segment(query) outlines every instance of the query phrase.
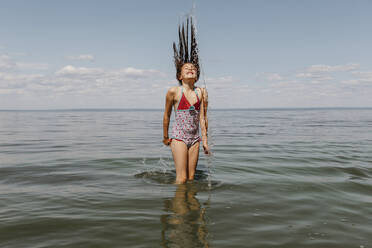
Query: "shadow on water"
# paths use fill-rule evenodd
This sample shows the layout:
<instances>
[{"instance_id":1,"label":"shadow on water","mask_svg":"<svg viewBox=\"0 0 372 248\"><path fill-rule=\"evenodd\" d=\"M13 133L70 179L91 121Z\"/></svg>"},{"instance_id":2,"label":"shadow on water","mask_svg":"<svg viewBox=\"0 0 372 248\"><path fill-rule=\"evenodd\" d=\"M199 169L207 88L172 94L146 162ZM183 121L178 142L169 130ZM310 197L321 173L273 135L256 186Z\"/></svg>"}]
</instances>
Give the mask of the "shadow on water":
<instances>
[{"instance_id":1,"label":"shadow on water","mask_svg":"<svg viewBox=\"0 0 372 248\"><path fill-rule=\"evenodd\" d=\"M209 205L209 201L203 206L196 197L196 196L199 191L198 183L190 182L189 183L178 185L175 194L173 198L168 198L164 200L164 210L165 214L161 215L160 220L162 225L161 242L162 247L180 247L184 248L209 247L208 240L207 241L208 235L206 211Z\"/></svg>"}]
</instances>

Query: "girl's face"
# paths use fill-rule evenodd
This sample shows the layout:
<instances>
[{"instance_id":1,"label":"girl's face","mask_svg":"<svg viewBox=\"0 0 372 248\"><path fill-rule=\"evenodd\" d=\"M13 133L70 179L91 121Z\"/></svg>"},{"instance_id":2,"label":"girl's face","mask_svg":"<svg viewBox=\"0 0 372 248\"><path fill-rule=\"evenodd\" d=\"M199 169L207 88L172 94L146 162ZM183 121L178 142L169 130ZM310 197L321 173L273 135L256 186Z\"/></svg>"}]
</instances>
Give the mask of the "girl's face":
<instances>
[{"instance_id":1,"label":"girl's face","mask_svg":"<svg viewBox=\"0 0 372 248\"><path fill-rule=\"evenodd\" d=\"M196 82L197 76L197 68L191 63L186 63L182 66L181 71L180 81L181 80L190 79L194 79Z\"/></svg>"}]
</instances>

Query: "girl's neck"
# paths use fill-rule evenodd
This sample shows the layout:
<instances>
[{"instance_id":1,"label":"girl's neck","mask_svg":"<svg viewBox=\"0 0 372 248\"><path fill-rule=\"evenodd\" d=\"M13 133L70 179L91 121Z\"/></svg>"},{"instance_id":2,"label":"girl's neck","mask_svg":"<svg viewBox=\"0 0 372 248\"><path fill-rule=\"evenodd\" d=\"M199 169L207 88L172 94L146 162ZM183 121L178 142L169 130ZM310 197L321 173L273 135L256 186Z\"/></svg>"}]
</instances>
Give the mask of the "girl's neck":
<instances>
[{"instance_id":1,"label":"girl's neck","mask_svg":"<svg viewBox=\"0 0 372 248\"><path fill-rule=\"evenodd\" d=\"M182 82L182 88L183 86L186 91L192 90L193 92L195 85L194 87L195 82L189 82L191 83L187 82Z\"/></svg>"}]
</instances>

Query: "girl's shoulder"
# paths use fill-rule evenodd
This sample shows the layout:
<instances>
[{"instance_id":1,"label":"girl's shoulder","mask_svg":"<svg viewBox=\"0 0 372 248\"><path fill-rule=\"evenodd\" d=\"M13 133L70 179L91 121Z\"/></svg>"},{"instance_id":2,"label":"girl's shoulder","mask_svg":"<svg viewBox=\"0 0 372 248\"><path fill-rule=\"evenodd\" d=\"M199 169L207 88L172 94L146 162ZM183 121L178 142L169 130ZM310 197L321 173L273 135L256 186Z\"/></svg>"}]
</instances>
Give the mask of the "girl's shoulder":
<instances>
[{"instance_id":1,"label":"girl's shoulder","mask_svg":"<svg viewBox=\"0 0 372 248\"><path fill-rule=\"evenodd\" d=\"M196 88L199 93L204 97L207 95L207 89L202 87L198 87Z\"/></svg>"},{"instance_id":2,"label":"girl's shoulder","mask_svg":"<svg viewBox=\"0 0 372 248\"><path fill-rule=\"evenodd\" d=\"M173 86L168 89L168 94L170 94L175 95L177 92L179 88L178 86Z\"/></svg>"},{"instance_id":3,"label":"girl's shoulder","mask_svg":"<svg viewBox=\"0 0 372 248\"><path fill-rule=\"evenodd\" d=\"M196 89L202 92L206 92L206 88L205 87L201 87L197 86Z\"/></svg>"}]
</instances>

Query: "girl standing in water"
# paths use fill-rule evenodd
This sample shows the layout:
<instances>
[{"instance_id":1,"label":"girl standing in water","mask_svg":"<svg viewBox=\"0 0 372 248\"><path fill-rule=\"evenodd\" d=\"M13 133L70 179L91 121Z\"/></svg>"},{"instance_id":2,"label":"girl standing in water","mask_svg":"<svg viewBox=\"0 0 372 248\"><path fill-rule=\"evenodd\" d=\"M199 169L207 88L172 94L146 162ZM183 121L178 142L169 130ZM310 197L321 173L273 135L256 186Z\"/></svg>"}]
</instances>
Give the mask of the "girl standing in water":
<instances>
[{"instance_id":1,"label":"girl standing in water","mask_svg":"<svg viewBox=\"0 0 372 248\"><path fill-rule=\"evenodd\" d=\"M197 45L195 35L195 28L191 20L191 39L190 50L188 41L189 31L189 19L187 19L186 34L184 24L179 29L179 45L177 50L175 43L173 43L174 53L174 59L177 73L176 76L180 86L171 87L167 92L166 99L165 110L163 120L163 144L171 146L172 153L176 170L176 183L180 184L184 183L188 180L193 180L195 173L199 156L200 141L202 141L205 154L210 154L207 137L208 122L207 119L207 112L208 98L206 89L194 86L199 79L200 71ZM175 120L170 138L168 134L169 125L172 108L174 108L175 114ZM199 122L201 127L202 137L199 136Z\"/></svg>"}]
</instances>

